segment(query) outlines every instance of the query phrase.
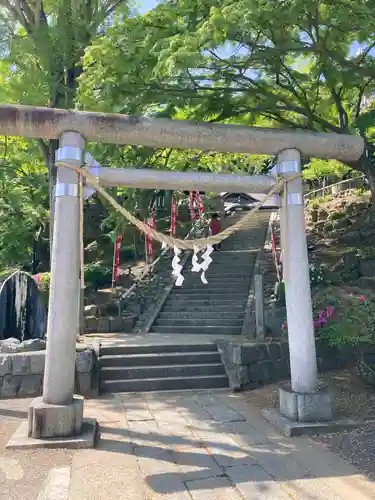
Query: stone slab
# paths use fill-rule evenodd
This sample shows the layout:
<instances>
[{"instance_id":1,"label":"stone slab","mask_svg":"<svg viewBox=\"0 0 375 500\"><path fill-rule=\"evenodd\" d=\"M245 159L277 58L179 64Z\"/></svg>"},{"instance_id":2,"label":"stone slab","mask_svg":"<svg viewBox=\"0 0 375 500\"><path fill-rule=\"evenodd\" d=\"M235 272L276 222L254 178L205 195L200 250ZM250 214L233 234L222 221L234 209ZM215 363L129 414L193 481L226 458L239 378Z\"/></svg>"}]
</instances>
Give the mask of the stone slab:
<instances>
[{"instance_id":1,"label":"stone slab","mask_svg":"<svg viewBox=\"0 0 375 500\"><path fill-rule=\"evenodd\" d=\"M194 500L241 500L243 498L234 488L230 481L224 477L215 477L211 478L207 478L193 481L187 481L186 483L191 495Z\"/></svg>"},{"instance_id":2,"label":"stone slab","mask_svg":"<svg viewBox=\"0 0 375 500\"><path fill-rule=\"evenodd\" d=\"M344 430L349 430L361 427L370 424L374 424L375 420L367 421L359 421L347 419L342 419L329 421L309 422L297 422L290 419L281 414L279 410L275 409L263 409L261 412L264 418L276 428L286 437L297 437L305 435L310 435L329 432L338 432Z\"/></svg>"},{"instance_id":3,"label":"stone slab","mask_svg":"<svg viewBox=\"0 0 375 500\"><path fill-rule=\"evenodd\" d=\"M97 429L97 423L95 419L83 418L82 432L78 435L70 437L37 439L32 438L28 436L28 421L22 422L6 446L6 449L12 450L25 449L36 449L40 448L49 449L81 449L94 448L96 439Z\"/></svg>"}]
</instances>

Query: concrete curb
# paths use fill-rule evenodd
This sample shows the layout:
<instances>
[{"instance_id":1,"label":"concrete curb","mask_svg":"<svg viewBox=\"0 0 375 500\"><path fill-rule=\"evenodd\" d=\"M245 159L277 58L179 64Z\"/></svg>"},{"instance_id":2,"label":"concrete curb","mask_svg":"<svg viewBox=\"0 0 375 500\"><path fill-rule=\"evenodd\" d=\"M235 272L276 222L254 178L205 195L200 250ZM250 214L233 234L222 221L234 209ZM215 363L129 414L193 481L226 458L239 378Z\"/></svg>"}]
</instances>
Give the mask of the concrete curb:
<instances>
[{"instance_id":1,"label":"concrete curb","mask_svg":"<svg viewBox=\"0 0 375 500\"><path fill-rule=\"evenodd\" d=\"M370 424L374 424L375 420L363 421L359 421L347 419L343 419L330 421L308 422L299 422L293 421L283 415L276 409L263 409L261 412L263 417L281 433L284 437L298 437L306 435L308 436L321 433L334 432L338 432L344 430L350 430L362 427Z\"/></svg>"},{"instance_id":2,"label":"concrete curb","mask_svg":"<svg viewBox=\"0 0 375 500\"><path fill-rule=\"evenodd\" d=\"M140 333L149 333L150 330L171 292L173 288L174 284L174 280L171 280L171 283L166 286L162 295L159 300L156 304L150 316L145 324L145 326L141 329ZM188 260L189 256L191 256L191 252L188 252L181 260L180 265L182 265L182 272Z\"/></svg>"}]
</instances>

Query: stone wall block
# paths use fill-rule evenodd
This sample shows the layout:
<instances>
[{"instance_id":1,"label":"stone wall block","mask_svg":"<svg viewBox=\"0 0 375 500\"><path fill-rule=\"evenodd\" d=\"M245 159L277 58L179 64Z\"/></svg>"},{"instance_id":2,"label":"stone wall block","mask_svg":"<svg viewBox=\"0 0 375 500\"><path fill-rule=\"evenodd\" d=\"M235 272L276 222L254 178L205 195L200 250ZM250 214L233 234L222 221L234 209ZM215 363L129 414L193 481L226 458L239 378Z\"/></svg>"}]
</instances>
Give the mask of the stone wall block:
<instances>
[{"instance_id":1,"label":"stone wall block","mask_svg":"<svg viewBox=\"0 0 375 500\"><path fill-rule=\"evenodd\" d=\"M35 352L30 355L30 374L35 375L39 375L44 373L45 365L45 352Z\"/></svg>"},{"instance_id":2,"label":"stone wall block","mask_svg":"<svg viewBox=\"0 0 375 500\"><path fill-rule=\"evenodd\" d=\"M17 353L12 356L12 371L13 375L22 375L29 374L30 372L30 354L28 353Z\"/></svg>"},{"instance_id":3,"label":"stone wall block","mask_svg":"<svg viewBox=\"0 0 375 500\"><path fill-rule=\"evenodd\" d=\"M1 354L0 357L0 377L7 375L12 373L12 356L7 354Z\"/></svg>"}]
</instances>

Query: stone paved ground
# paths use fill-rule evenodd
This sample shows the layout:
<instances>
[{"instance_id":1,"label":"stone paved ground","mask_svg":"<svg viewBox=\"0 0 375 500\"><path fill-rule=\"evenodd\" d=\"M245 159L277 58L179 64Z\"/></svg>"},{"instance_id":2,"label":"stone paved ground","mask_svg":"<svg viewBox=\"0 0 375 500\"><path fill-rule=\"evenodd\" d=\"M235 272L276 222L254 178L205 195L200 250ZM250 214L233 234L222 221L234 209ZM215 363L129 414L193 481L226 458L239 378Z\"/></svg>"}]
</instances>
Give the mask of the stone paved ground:
<instances>
[{"instance_id":1,"label":"stone paved ground","mask_svg":"<svg viewBox=\"0 0 375 500\"><path fill-rule=\"evenodd\" d=\"M86 416L94 416L100 421L101 437L96 450L68 451L5 451L4 446L22 419L26 418L27 400L0 401L0 500L99 500L103 499L152 500L160 499L183 500L295 499L300 500L366 500L375 498L375 484L360 474L357 470L318 443L306 438L289 440L282 437L260 417L259 410L245 400L244 396L232 394L227 391L117 395L86 402Z\"/></svg>"}]
</instances>

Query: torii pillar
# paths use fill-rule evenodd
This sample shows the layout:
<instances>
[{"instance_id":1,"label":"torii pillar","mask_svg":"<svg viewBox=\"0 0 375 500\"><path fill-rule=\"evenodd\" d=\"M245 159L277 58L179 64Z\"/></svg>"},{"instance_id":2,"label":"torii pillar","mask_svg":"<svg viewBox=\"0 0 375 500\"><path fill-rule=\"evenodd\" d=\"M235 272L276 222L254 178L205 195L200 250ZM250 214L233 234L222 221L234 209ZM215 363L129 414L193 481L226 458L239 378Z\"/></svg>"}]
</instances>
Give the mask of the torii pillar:
<instances>
[{"instance_id":1,"label":"torii pillar","mask_svg":"<svg viewBox=\"0 0 375 500\"><path fill-rule=\"evenodd\" d=\"M264 410L263 415L284 432L290 431L294 423L296 432L300 432L303 427L297 427L305 422L319 422L333 419L331 395L329 391L318 388L317 364L312 308L304 206L303 185L301 175L301 156L299 151L295 149L288 149L279 153L275 169L277 174L284 179L291 179L285 184L280 217L281 245L283 257L283 278L285 286L287 313L287 323L290 359L291 383L283 385L279 390L280 412L273 410ZM285 416L291 423L285 423Z\"/></svg>"}]
</instances>

